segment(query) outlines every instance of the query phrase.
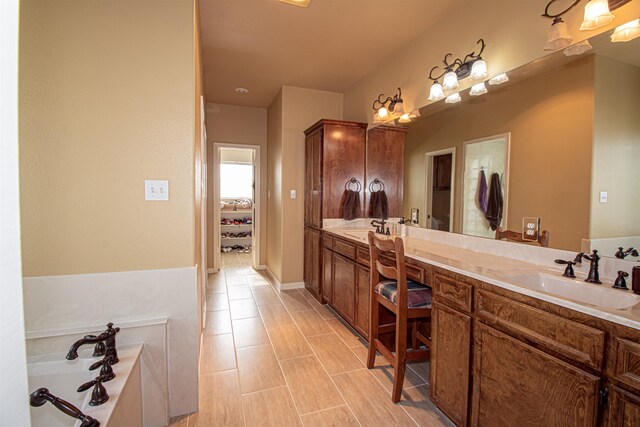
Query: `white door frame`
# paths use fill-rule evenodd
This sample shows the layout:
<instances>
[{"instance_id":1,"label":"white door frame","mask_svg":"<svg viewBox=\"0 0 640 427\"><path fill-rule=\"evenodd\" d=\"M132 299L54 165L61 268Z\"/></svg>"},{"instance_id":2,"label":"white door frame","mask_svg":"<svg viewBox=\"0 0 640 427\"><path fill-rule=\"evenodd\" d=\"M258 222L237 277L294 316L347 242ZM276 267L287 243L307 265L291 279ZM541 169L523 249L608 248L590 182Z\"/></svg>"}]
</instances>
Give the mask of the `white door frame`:
<instances>
[{"instance_id":1,"label":"white door frame","mask_svg":"<svg viewBox=\"0 0 640 427\"><path fill-rule=\"evenodd\" d=\"M461 190L460 193L460 213L458 221L460 233L463 233L464 217L464 188L466 165L466 153L468 145L485 141L494 140L502 138L506 139L505 162L505 166L503 188L503 216L501 226L505 229L507 229L508 208L509 181L510 159L510 141L511 133L509 132L504 133L476 139L463 142ZM489 180L490 180L490 177L485 177Z\"/></svg>"},{"instance_id":2,"label":"white door frame","mask_svg":"<svg viewBox=\"0 0 640 427\"><path fill-rule=\"evenodd\" d=\"M254 183L255 189L255 198L253 205L253 209L254 213L253 217L252 250L253 254L252 259L252 267L259 270L260 264L260 241L261 223L260 219L261 205L260 164L261 153L259 145L251 145L227 143L218 143L214 142L213 169L213 227L211 227L213 235L213 269L215 273L220 270L220 182L219 178L220 170L220 149L225 148L229 148L253 150L255 161L254 165L255 169Z\"/></svg>"},{"instance_id":3,"label":"white door frame","mask_svg":"<svg viewBox=\"0 0 640 427\"><path fill-rule=\"evenodd\" d=\"M456 147L451 147L444 149L425 153L425 194L424 213L423 217L425 222L425 227L430 229L431 225L430 221L432 214L432 186L433 164L433 158L437 156L448 154L452 154L451 181L450 208L451 219L450 217L449 231L453 233L454 223L455 190L456 176Z\"/></svg>"}]
</instances>

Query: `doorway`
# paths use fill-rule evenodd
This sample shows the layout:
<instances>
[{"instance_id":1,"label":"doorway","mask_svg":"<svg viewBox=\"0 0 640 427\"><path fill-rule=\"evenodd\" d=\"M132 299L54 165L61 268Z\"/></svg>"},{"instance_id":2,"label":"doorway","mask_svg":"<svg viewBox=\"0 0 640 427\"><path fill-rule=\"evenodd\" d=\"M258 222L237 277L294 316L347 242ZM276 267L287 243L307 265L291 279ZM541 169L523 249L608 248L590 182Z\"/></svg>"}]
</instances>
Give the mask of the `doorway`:
<instances>
[{"instance_id":1,"label":"doorway","mask_svg":"<svg viewBox=\"0 0 640 427\"><path fill-rule=\"evenodd\" d=\"M258 146L252 146L229 144L214 144L214 198L213 202L214 210L214 223L218 227L213 227L214 271L227 267L251 267L255 269L259 268L260 232L260 205L256 190L260 188L260 167L259 163L260 155Z\"/></svg>"},{"instance_id":2,"label":"doorway","mask_svg":"<svg viewBox=\"0 0 640 427\"><path fill-rule=\"evenodd\" d=\"M425 187L426 191L425 198L425 223L421 225L427 228L444 231L453 231L453 218L455 183L455 146L447 149L425 153L426 173Z\"/></svg>"}]
</instances>

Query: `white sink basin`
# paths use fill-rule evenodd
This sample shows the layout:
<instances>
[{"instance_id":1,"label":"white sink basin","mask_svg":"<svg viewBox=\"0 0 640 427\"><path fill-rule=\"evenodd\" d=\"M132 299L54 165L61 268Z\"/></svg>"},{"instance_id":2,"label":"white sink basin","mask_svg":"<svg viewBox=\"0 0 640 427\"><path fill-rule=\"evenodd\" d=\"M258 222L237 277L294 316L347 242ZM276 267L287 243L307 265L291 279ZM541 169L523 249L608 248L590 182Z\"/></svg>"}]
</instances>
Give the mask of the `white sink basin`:
<instances>
[{"instance_id":1,"label":"white sink basin","mask_svg":"<svg viewBox=\"0 0 640 427\"><path fill-rule=\"evenodd\" d=\"M498 273L505 281L536 291L550 294L559 297L598 307L612 309L625 309L640 303L640 296L628 292L612 289L608 284L596 285L587 283L579 279L571 279L560 276L556 276L545 273L535 272L531 273Z\"/></svg>"}]
</instances>

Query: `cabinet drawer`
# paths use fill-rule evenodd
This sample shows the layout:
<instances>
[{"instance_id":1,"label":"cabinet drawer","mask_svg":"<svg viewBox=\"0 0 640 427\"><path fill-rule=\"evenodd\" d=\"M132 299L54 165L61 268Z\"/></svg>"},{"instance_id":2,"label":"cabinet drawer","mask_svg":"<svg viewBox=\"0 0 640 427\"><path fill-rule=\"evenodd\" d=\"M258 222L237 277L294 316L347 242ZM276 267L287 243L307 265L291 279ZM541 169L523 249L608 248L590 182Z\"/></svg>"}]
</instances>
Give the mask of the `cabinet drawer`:
<instances>
[{"instance_id":1,"label":"cabinet drawer","mask_svg":"<svg viewBox=\"0 0 640 427\"><path fill-rule=\"evenodd\" d=\"M434 300L470 314L472 307L473 286L459 281L451 277L450 277L437 273L434 276L433 290L434 294Z\"/></svg>"},{"instance_id":2,"label":"cabinet drawer","mask_svg":"<svg viewBox=\"0 0 640 427\"><path fill-rule=\"evenodd\" d=\"M331 249L333 248L333 246L334 238L331 236L327 234L324 234L323 243L324 247Z\"/></svg>"},{"instance_id":3,"label":"cabinet drawer","mask_svg":"<svg viewBox=\"0 0 640 427\"><path fill-rule=\"evenodd\" d=\"M476 313L479 318L492 326L505 331L517 338L537 344L551 351L598 370L602 369L604 349L605 333L600 330L569 320L519 302L508 299L483 290L478 290L476 304Z\"/></svg>"},{"instance_id":4,"label":"cabinet drawer","mask_svg":"<svg viewBox=\"0 0 640 427\"><path fill-rule=\"evenodd\" d=\"M358 246L356 248L356 261L361 264L368 266L370 265L370 255L368 247L364 247Z\"/></svg>"},{"instance_id":5,"label":"cabinet drawer","mask_svg":"<svg viewBox=\"0 0 640 427\"><path fill-rule=\"evenodd\" d=\"M351 259L355 259L356 245L352 243L339 239L334 239L333 248L334 251L344 255Z\"/></svg>"},{"instance_id":6,"label":"cabinet drawer","mask_svg":"<svg viewBox=\"0 0 640 427\"><path fill-rule=\"evenodd\" d=\"M616 349L615 374L616 379L636 389L640 390L640 344L638 343L616 337L614 338Z\"/></svg>"}]
</instances>

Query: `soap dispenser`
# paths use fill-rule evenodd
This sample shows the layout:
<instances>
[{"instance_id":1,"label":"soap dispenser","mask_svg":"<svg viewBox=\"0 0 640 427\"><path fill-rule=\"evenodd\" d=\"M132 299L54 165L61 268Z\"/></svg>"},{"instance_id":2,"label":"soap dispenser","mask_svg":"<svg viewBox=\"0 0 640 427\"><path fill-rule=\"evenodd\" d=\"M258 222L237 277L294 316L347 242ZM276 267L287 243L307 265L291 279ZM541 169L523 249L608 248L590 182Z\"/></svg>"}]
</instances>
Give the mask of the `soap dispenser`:
<instances>
[{"instance_id":1,"label":"soap dispenser","mask_svg":"<svg viewBox=\"0 0 640 427\"><path fill-rule=\"evenodd\" d=\"M634 266L632 270L632 288L633 292L640 295L640 266Z\"/></svg>"}]
</instances>

